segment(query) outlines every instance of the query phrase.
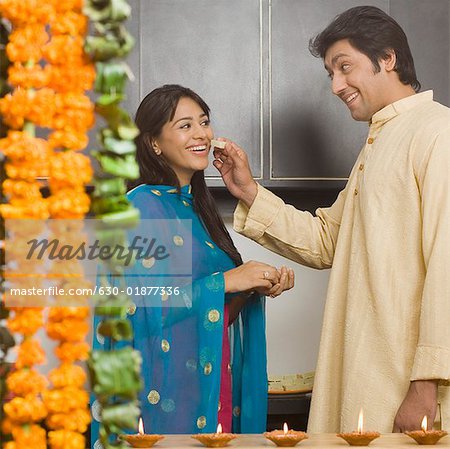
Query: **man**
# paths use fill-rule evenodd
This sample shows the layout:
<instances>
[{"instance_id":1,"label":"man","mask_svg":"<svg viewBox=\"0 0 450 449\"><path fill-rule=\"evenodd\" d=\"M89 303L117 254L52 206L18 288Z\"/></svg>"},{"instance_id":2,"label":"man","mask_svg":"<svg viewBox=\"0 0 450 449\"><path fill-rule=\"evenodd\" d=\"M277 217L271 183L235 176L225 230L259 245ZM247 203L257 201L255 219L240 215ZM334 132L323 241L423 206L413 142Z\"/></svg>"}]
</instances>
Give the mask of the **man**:
<instances>
[{"instance_id":1,"label":"man","mask_svg":"<svg viewBox=\"0 0 450 449\"><path fill-rule=\"evenodd\" d=\"M432 91L415 93L420 89L407 39L402 29L393 19L378 8L363 6L346 10L309 44L312 53L323 58L325 67L330 77L332 92L343 100L355 120L369 122L368 137L350 175L347 185L330 208L317 209L315 216L288 205L253 180L245 153L229 140L224 150L215 149L215 163L231 193L240 200L235 213L234 229L270 249L309 267L320 268L332 267L326 305L308 430L313 433L355 430L360 408L364 410L365 428L387 433L419 428L424 415L428 416L429 428L441 414L436 412L440 401L445 426L450 422L450 271L448 267L450 254L450 110L432 100Z\"/></svg>"}]
</instances>

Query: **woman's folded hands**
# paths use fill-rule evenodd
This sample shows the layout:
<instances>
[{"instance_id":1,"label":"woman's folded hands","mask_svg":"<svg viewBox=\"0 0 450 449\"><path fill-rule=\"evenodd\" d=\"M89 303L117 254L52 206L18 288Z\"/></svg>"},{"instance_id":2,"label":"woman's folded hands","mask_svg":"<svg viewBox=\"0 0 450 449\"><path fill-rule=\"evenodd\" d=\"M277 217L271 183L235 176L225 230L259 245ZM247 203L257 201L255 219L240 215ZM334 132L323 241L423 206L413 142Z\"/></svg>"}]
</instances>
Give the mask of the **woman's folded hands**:
<instances>
[{"instance_id":1,"label":"woman's folded hands","mask_svg":"<svg viewBox=\"0 0 450 449\"><path fill-rule=\"evenodd\" d=\"M224 273L225 289L225 293L233 293L249 291L256 291L264 295L275 297L280 295L283 291L291 289L294 285L294 271L284 266L279 269L266 263L254 261L249 261Z\"/></svg>"}]
</instances>

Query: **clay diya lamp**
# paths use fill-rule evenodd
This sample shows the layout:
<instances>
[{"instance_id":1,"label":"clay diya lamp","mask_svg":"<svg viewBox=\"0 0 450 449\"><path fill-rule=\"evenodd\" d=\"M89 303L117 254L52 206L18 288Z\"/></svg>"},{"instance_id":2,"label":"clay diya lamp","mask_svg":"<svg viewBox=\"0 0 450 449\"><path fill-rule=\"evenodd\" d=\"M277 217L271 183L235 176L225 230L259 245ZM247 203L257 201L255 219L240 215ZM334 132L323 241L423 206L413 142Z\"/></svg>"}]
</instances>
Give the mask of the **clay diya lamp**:
<instances>
[{"instance_id":1,"label":"clay diya lamp","mask_svg":"<svg viewBox=\"0 0 450 449\"><path fill-rule=\"evenodd\" d=\"M205 446L214 448L227 446L229 442L237 437L237 435L230 433L222 433L222 425L219 423L217 427L216 433L212 433L198 434L192 435L191 437L201 442Z\"/></svg>"},{"instance_id":2,"label":"clay diya lamp","mask_svg":"<svg viewBox=\"0 0 450 449\"><path fill-rule=\"evenodd\" d=\"M349 445L354 446L368 446L370 442L379 437L381 433L373 431L363 431L363 410L361 409L359 414L357 431L349 433L340 433L336 435L345 440Z\"/></svg>"},{"instance_id":3,"label":"clay diya lamp","mask_svg":"<svg viewBox=\"0 0 450 449\"><path fill-rule=\"evenodd\" d=\"M448 432L441 430L427 430L427 416L424 416L421 426L422 430L406 431L405 434L412 438L420 445L435 445L440 439L448 434Z\"/></svg>"},{"instance_id":4,"label":"clay diya lamp","mask_svg":"<svg viewBox=\"0 0 450 449\"><path fill-rule=\"evenodd\" d=\"M138 434L121 434L119 437L120 439L125 441L130 445L135 448L149 448L155 445L159 441L165 437L163 435L153 434L144 434L144 428L142 418L139 419Z\"/></svg>"},{"instance_id":5,"label":"clay diya lamp","mask_svg":"<svg viewBox=\"0 0 450 449\"><path fill-rule=\"evenodd\" d=\"M265 432L264 434L265 438L271 441L280 447L293 447L303 440L308 438L308 436L305 432L288 429L287 423L284 423L283 430L274 430L270 432Z\"/></svg>"}]
</instances>

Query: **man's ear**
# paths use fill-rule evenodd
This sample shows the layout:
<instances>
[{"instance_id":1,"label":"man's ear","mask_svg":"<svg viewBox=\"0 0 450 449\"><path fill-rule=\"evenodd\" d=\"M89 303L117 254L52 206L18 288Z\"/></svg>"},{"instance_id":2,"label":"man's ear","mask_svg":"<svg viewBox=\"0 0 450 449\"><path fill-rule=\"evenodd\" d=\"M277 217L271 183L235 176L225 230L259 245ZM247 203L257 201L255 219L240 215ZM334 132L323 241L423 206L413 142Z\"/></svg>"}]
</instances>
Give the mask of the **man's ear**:
<instances>
[{"instance_id":1,"label":"man's ear","mask_svg":"<svg viewBox=\"0 0 450 449\"><path fill-rule=\"evenodd\" d=\"M390 49L386 51L386 55L382 58L382 63L383 61L386 71L389 72L395 70L396 64L396 54L394 50Z\"/></svg>"}]
</instances>

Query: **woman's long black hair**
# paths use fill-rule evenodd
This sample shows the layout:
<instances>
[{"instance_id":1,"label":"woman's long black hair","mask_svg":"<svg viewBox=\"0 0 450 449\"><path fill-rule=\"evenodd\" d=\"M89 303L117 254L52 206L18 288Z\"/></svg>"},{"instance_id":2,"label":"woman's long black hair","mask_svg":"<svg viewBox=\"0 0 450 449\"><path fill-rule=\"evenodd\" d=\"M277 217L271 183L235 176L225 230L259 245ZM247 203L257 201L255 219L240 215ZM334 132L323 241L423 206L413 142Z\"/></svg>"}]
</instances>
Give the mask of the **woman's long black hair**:
<instances>
[{"instance_id":1,"label":"woman's long black hair","mask_svg":"<svg viewBox=\"0 0 450 449\"><path fill-rule=\"evenodd\" d=\"M165 85L150 92L141 102L136 113L135 122L140 131L139 136L135 140L137 148L136 157L140 172L140 176L129 188L142 184L167 185L175 186L180 192L181 187L177 176L162 155L156 155L152 147L152 140L159 137L163 126L173 118L180 99L186 97L194 100L209 117L210 109L201 97L190 89L177 85ZM193 176L191 182L194 209L198 214L214 242L229 255L236 265L242 265L242 259L233 242L218 211L214 200L206 184L203 171L198 171Z\"/></svg>"}]
</instances>

